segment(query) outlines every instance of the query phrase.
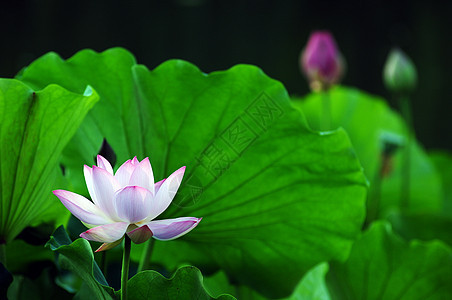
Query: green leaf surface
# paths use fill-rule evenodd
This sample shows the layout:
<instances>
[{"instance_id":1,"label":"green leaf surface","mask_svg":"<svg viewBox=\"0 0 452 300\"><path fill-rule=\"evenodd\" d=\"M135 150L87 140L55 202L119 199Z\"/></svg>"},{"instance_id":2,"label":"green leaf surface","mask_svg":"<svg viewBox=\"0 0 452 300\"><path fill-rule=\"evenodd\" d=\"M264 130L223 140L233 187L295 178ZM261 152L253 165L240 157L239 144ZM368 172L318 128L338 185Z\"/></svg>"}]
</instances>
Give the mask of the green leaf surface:
<instances>
[{"instance_id":1,"label":"green leaf surface","mask_svg":"<svg viewBox=\"0 0 452 300\"><path fill-rule=\"evenodd\" d=\"M236 299L229 295L221 295L215 298L211 297L205 289L203 285L203 280L201 272L197 268L190 266L179 268L176 272L170 279L167 279L157 272L153 271L144 271L139 273L130 279L128 283L128 299L132 300L147 299L175 300L182 299Z\"/></svg>"},{"instance_id":2,"label":"green leaf surface","mask_svg":"<svg viewBox=\"0 0 452 300\"><path fill-rule=\"evenodd\" d=\"M409 244L393 233L390 225L386 222L379 221L373 223L368 231L364 233L360 239L355 242L349 258L345 263L331 263L327 278L331 293L333 299L348 299L359 300L363 299L388 300L401 300L450 299L452 295L452 287L450 283L452 279L452 250L440 241L425 242L413 241Z\"/></svg>"},{"instance_id":3,"label":"green leaf surface","mask_svg":"<svg viewBox=\"0 0 452 300\"><path fill-rule=\"evenodd\" d=\"M1 188L0 197L1 206L0 215L0 240L11 241L27 226L31 224L53 205L61 205L51 192L58 169L59 158L64 147L75 132L86 114L98 100L98 96L91 90L87 91L86 95L73 93L55 85L50 85L37 92L19 81L10 79L0 79L0 184Z\"/></svg>"},{"instance_id":4,"label":"green leaf surface","mask_svg":"<svg viewBox=\"0 0 452 300\"><path fill-rule=\"evenodd\" d=\"M185 177L177 197L161 218L185 216L204 217L199 226L183 238L167 243L157 241L152 259L176 265L185 261L197 265L214 264L223 269L237 281L251 286L269 297L280 297L289 295L304 273L320 262L332 259L345 259L363 221L366 182L345 131L340 130L325 134L312 132L301 114L291 106L290 100L282 84L269 78L259 68L240 64L226 71L204 74L192 64L178 60L165 62L152 71L141 65L133 65L134 59L127 51L115 48L99 54L89 50L82 51L66 61L53 54L48 54L34 62L21 75L22 80L37 87L52 82L77 91L89 82L102 98L90 115L99 130L113 148L119 164L136 155L140 158L150 157L156 180L164 178L183 165L187 166ZM81 168L83 158L72 157L79 160Z\"/></svg>"},{"instance_id":5,"label":"green leaf surface","mask_svg":"<svg viewBox=\"0 0 452 300\"><path fill-rule=\"evenodd\" d=\"M51 204L36 218L34 220L29 226L36 227L44 223L53 225L52 230L62 225L66 225L71 217L71 213L56 199L53 193L49 193L48 197L50 198ZM60 165L57 169L55 177L53 179L52 190L58 189L62 189L69 190L72 185L68 180L68 178L64 175ZM45 237L48 238L49 234Z\"/></svg>"},{"instance_id":6,"label":"green leaf surface","mask_svg":"<svg viewBox=\"0 0 452 300\"><path fill-rule=\"evenodd\" d=\"M84 282L88 285L92 293L94 299L113 299L114 291L111 287L109 287L103 275L94 259L93 252L88 241L81 238L72 242L64 229L61 225L54 233L47 244L51 250L60 254L58 260L61 267L72 271L82 278Z\"/></svg>"},{"instance_id":7,"label":"green leaf surface","mask_svg":"<svg viewBox=\"0 0 452 300\"><path fill-rule=\"evenodd\" d=\"M400 115L391 109L382 98L374 96L353 88L338 86L329 91L331 110L331 128L343 127L348 133L369 181L372 195L380 192L380 216L392 208L399 206L401 186L402 169L401 164L403 152L402 148L407 138L407 128ZM410 149L411 157L410 178L410 212L437 212L441 207L441 189L439 176L424 150L418 143L414 141ZM303 98L294 98L294 106L303 111L311 127L317 130L321 129L322 95L318 93L312 93ZM392 143L399 144L399 148L384 163L381 157L386 143ZM380 184L376 181L382 167L385 171Z\"/></svg>"}]
</instances>

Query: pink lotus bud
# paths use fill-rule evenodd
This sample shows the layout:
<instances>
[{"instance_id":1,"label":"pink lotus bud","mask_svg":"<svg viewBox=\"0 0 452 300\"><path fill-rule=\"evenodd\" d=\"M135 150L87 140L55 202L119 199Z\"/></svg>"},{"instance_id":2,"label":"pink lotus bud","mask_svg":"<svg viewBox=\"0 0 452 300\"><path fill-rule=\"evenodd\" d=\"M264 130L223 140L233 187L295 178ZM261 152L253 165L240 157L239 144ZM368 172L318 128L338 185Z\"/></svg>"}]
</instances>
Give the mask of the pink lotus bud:
<instances>
[{"instance_id":1,"label":"pink lotus bud","mask_svg":"<svg viewBox=\"0 0 452 300\"><path fill-rule=\"evenodd\" d=\"M328 31L314 31L311 35L305 48L301 53L300 64L302 71L308 79L312 90L316 91L328 89L331 85L339 82L344 72L344 62L333 37Z\"/></svg>"}]
</instances>

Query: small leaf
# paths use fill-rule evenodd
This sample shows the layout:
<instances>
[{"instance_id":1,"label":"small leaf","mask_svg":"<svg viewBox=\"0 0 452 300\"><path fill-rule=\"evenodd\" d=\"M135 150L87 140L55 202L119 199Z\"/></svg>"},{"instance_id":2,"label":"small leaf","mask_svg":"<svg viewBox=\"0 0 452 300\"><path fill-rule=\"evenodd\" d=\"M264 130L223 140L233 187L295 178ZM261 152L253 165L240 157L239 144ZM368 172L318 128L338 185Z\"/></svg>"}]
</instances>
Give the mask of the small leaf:
<instances>
[{"instance_id":1,"label":"small leaf","mask_svg":"<svg viewBox=\"0 0 452 300\"><path fill-rule=\"evenodd\" d=\"M139 299L155 299L168 300L191 299L220 299L224 300L231 299L236 299L232 296L228 295L221 295L216 298L211 297L204 288L202 274L197 268L190 266L179 268L171 279L167 279L157 272L153 271L144 271L139 273L130 279L128 283L128 297L130 300Z\"/></svg>"},{"instance_id":2,"label":"small leaf","mask_svg":"<svg viewBox=\"0 0 452 300\"><path fill-rule=\"evenodd\" d=\"M64 268L72 271L82 278L84 282L88 285L95 299L111 299L114 294L114 290L110 287L109 287L103 275L94 259L93 252L88 241L80 238L72 242L63 227L61 225L54 233L46 246L50 247L51 250L59 253L59 264Z\"/></svg>"}]
</instances>

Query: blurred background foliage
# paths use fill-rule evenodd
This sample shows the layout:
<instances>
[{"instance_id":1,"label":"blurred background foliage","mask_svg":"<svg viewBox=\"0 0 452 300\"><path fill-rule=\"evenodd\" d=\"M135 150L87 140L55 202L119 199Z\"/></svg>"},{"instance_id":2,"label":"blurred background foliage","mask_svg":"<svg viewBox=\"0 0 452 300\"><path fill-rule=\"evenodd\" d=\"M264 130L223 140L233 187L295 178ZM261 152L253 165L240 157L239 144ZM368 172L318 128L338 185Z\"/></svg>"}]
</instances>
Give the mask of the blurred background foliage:
<instances>
[{"instance_id":1,"label":"blurred background foliage","mask_svg":"<svg viewBox=\"0 0 452 300\"><path fill-rule=\"evenodd\" d=\"M399 46L411 57L418 69L419 79L418 87L412 98L416 133L421 143L429 149L435 148L452 149L452 139L447 138L451 131L449 106L452 85L448 83L452 59L448 59L452 41L449 32L452 27L452 2L401 1L394 2L378 1L223 1L192 0L150 1L89 1L26 0L3 2L0 11L0 25L3 30L0 51L0 77L13 77L21 68L40 56L52 50L67 58L80 49L89 48L99 51L115 46L124 47L134 53L138 60L152 69L167 59L180 58L192 62L205 72L226 69L238 63L247 63L260 66L270 77L282 81L291 94L302 95L308 93L308 85L299 70L298 61L300 51L304 46L311 31L318 29L327 29L332 32L347 63L347 69L343 84L357 87L370 93L382 96L388 100L391 106L396 107L396 103L382 85L382 68L392 46Z\"/></svg>"}]
</instances>

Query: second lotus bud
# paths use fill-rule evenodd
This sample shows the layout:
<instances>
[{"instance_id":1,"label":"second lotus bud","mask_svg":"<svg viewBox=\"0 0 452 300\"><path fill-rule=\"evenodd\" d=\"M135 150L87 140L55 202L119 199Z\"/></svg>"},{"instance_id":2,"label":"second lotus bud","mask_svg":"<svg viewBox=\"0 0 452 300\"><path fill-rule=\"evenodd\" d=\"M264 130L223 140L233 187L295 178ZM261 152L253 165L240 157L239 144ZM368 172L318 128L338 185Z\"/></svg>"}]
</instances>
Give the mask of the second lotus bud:
<instances>
[{"instance_id":1,"label":"second lotus bud","mask_svg":"<svg viewBox=\"0 0 452 300\"><path fill-rule=\"evenodd\" d=\"M392 92L397 93L401 93L405 94L413 91L416 86L417 82L417 72L415 66L411 60L402 50L398 49L392 49L385 63L383 77L386 88Z\"/></svg>"}]
</instances>

